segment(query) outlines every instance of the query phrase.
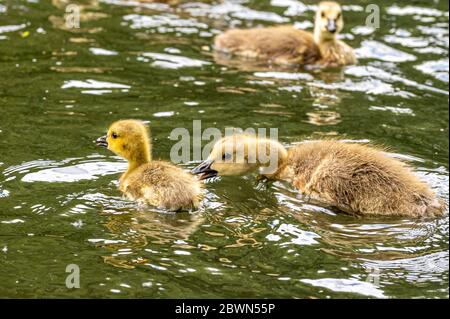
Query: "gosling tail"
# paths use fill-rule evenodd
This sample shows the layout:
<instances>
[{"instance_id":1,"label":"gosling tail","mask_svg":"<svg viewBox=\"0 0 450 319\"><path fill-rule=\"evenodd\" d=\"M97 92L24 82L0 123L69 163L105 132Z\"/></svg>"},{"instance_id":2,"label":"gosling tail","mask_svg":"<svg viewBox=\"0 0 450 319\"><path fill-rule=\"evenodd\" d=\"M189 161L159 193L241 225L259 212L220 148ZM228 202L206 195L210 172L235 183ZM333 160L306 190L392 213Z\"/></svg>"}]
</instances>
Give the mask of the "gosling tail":
<instances>
[{"instance_id":1,"label":"gosling tail","mask_svg":"<svg viewBox=\"0 0 450 319\"><path fill-rule=\"evenodd\" d=\"M434 198L425 208L425 216L436 217L442 216L447 209L448 205L441 199Z\"/></svg>"}]
</instances>

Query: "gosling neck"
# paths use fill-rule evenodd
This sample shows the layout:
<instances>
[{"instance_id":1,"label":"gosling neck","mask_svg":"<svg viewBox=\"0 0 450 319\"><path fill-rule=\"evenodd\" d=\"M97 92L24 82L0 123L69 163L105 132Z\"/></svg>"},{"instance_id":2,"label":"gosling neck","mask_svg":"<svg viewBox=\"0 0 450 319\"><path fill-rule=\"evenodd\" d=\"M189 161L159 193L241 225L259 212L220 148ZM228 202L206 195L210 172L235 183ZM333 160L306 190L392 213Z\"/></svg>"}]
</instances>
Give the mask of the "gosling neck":
<instances>
[{"instance_id":1,"label":"gosling neck","mask_svg":"<svg viewBox=\"0 0 450 319\"><path fill-rule=\"evenodd\" d=\"M323 56L326 56L330 50L334 50L333 49L336 45L338 40L337 39L336 34L325 33L321 31L320 27L316 27L314 31L314 40Z\"/></svg>"},{"instance_id":2,"label":"gosling neck","mask_svg":"<svg viewBox=\"0 0 450 319\"><path fill-rule=\"evenodd\" d=\"M288 153L284 146L278 142L274 140L268 139L262 139L258 141L258 150L263 149L267 150L265 154L270 154L270 156L267 156L263 159L259 157L258 159L259 169L260 174L267 178L272 179L277 179L280 172L285 166L287 162Z\"/></svg>"},{"instance_id":3,"label":"gosling neck","mask_svg":"<svg viewBox=\"0 0 450 319\"><path fill-rule=\"evenodd\" d=\"M131 172L137 168L145 164L150 162L152 160L151 155L151 144L147 141L143 141L137 145L136 149L130 152L130 156L127 158L128 162L128 168L126 173L130 173Z\"/></svg>"}]
</instances>

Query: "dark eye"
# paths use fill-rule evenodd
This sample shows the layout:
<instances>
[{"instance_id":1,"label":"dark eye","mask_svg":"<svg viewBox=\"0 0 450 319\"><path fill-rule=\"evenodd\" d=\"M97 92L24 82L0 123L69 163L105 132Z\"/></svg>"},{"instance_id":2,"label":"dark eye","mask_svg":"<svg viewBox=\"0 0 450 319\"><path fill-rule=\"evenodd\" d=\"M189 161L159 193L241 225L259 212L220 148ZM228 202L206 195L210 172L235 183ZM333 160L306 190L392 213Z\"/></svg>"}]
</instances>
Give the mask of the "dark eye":
<instances>
[{"instance_id":1,"label":"dark eye","mask_svg":"<svg viewBox=\"0 0 450 319\"><path fill-rule=\"evenodd\" d=\"M112 138L115 139L118 137L117 133L113 132L111 135Z\"/></svg>"},{"instance_id":2,"label":"dark eye","mask_svg":"<svg viewBox=\"0 0 450 319\"><path fill-rule=\"evenodd\" d=\"M322 12L321 15L322 18L325 18L326 16L324 12Z\"/></svg>"},{"instance_id":3,"label":"dark eye","mask_svg":"<svg viewBox=\"0 0 450 319\"><path fill-rule=\"evenodd\" d=\"M341 13L338 13L337 18L336 16L336 20L340 19L341 17Z\"/></svg>"}]
</instances>

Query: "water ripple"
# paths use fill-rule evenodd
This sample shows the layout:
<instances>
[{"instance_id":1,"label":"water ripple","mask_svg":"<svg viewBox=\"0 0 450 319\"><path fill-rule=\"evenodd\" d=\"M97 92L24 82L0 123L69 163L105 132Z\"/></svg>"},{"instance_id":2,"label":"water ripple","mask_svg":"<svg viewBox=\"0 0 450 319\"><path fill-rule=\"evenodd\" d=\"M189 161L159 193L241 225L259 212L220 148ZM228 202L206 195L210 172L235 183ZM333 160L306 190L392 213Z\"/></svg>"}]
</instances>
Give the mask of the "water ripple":
<instances>
[{"instance_id":1,"label":"water ripple","mask_svg":"<svg viewBox=\"0 0 450 319\"><path fill-rule=\"evenodd\" d=\"M152 66L157 67L169 69L176 69L188 67L200 67L211 64L210 62L189 58L182 56L166 54L158 53L146 52L141 54L141 57L138 58L139 61L148 62L149 60L145 58L149 58L155 61L151 63Z\"/></svg>"},{"instance_id":2,"label":"water ripple","mask_svg":"<svg viewBox=\"0 0 450 319\"><path fill-rule=\"evenodd\" d=\"M237 3L226 1L219 4L213 5L198 2L196 3L189 3L179 6L182 8L193 16L198 17L207 17L211 19L224 18L224 16L228 16L229 18L235 18L245 20L258 20L279 23L285 23L290 20L272 12L256 11Z\"/></svg>"},{"instance_id":3,"label":"water ripple","mask_svg":"<svg viewBox=\"0 0 450 319\"><path fill-rule=\"evenodd\" d=\"M160 15L146 16L135 14L123 16L123 20L131 22L130 28L135 29L139 29L143 28L148 29L157 29L158 33L176 32L189 33L198 33L199 29L207 29L208 25L199 22L193 18L187 19L183 19L173 14ZM189 32L185 31L190 30Z\"/></svg>"},{"instance_id":4,"label":"water ripple","mask_svg":"<svg viewBox=\"0 0 450 319\"><path fill-rule=\"evenodd\" d=\"M52 161L36 161L26 162L16 166L10 167L4 170L4 175L7 176L11 175L16 176L18 174L23 175L20 181L27 182L74 182L84 180L93 180L105 175L117 173L126 170L126 163L122 162L112 162L100 161L92 159L78 164L78 159L68 159L60 162Z\"/></svg>"},{"instance_id":5,"label":"water ripple","mask_svg":"<svg viewBox=\"0 0 450 319\"><path fill-rule=\"evenodd\" d=\"M415 66L415 68L427 75L430 74L437 79L443 82L448 83L449 81L449 59L440 59L442 60L428 61L427 61L419 65Z\"/></svg>"},{"instance_id":6,"label":"water ripple","mask_svg":"<svg viewBox=\"0 0 450 319\"><path fill-rule=\"evenodd\" d=\"M417 58L413 55L400 51L378 41L370 40L365 40L361 43L361 47L355 50L356 54L359 59L375 59L388 62L394 62L398 63L402 62L415 61Z\"/></svg>"},{"instance_id":7,"label":"water ripple","mask_svg":"<svg viewBox=\"0 0 450 319\"><path fill-rule=\"evenodd\" d=\"M343 292L360 294L366 296L378 298L386 298L382 290L378 289L374 284L353 279L322 278L324 279L303 279L300 281L318 287L322 287L337 292Z\"/></svg>"}]
</instances>

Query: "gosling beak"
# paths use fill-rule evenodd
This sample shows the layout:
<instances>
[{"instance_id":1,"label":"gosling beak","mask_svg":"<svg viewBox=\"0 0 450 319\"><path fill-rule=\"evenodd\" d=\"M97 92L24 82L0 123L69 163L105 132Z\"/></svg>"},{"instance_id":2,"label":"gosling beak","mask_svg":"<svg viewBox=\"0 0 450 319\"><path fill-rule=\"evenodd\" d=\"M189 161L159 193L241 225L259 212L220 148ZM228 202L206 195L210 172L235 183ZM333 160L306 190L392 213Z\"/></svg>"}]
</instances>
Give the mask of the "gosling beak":
<instances>
[{"instance_id":1,"label":"gosling beak","mask_svg":"<svg viewBox=\"0 0 450 319\"><path fill-rule=\"evenodd\" d=\"M99 138L95 140L96 145L99 146L103 147L108 148L107 138L106 134L105 136L99 137Z\"/></svg>"},{"instance_id":2,"label":"gosling beak","mask_svg":"<svg viewBox=\"0 0 450 319\"><path fill-rule=\"evenodd\" d=\"M210 160L206 160L196 167L191 171L192 174L199 175L199 179L202 180L208 179L217 176L218 172L210 168L213 163L214 162Z\"/></svg>"},{"instance_id":3,"label":"gosling beak","mask_svg":"<svg viewBox=\"0 0 450 319\"><path fill-rule=\"evenodd\" d=\"M337 31L336 22L334 19L328 19L328 22L326 26L327 31L331 33L335 33Z\"/></svg>"}]
</instances>

